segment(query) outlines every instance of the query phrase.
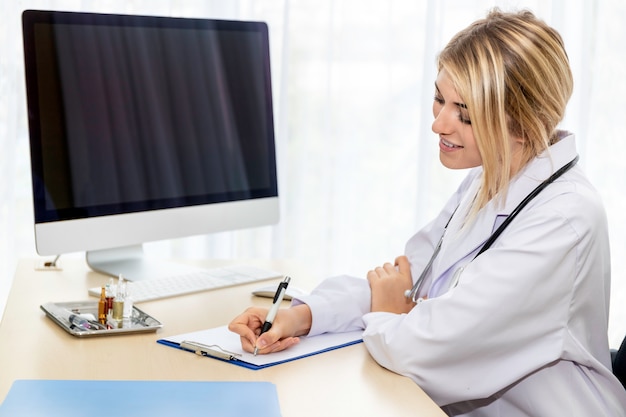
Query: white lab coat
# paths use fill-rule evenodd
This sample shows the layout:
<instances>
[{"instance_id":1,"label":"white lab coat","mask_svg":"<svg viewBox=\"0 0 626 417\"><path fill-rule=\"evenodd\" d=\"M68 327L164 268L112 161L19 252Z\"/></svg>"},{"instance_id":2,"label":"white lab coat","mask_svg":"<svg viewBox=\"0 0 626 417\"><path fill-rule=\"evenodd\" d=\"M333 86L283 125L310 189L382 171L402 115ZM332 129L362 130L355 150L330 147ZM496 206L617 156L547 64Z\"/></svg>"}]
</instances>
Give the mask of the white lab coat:
<instances>
[{"instance_id":1,"label":"white lab coat","mask_svg":"<svg viewBox=\"0 0 626 417\"><path fill-rule=\"evenodd\" d=\"M472 261L474 256L488 237L525 196L547 177L576 156L574 136L569 134L532 162L511 183L505 205L498 207L493 202L484 208L469 227L461 228L463 218L480 182L481 168L472 170L437 218L409 240L406 249L414 280L420 275L455 208L457 212L450 223L441 250L434 263L425 286L429 297L406 314L370 313L370 287L365 279L343 276L326 279L308 296L293 300L295 304L305 302L311 307L313 320L310 335L363 328L365 345L374 359L384 367L411 378L449 415L467 416L540 417L569 416L626 416L626 391L612 374L607 336L610 282L610 265L607 221L600 198L577 165L544 190L516 217L491 248ZM465 268L456 287L450 290L447 283L461 265Z\"/></svg>"}]
</instances>

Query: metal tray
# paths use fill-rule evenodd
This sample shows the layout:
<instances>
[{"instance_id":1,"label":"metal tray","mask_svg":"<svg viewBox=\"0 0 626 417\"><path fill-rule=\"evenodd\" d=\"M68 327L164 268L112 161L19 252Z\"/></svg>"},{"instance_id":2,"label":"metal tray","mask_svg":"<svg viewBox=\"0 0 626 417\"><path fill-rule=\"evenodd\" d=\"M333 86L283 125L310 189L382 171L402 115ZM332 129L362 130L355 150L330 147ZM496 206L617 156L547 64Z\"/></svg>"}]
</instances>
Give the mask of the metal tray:
<instances>
[{"instance_id":1,"label":"metal tray","mask_svg":"<svg viewBox=\"0 0 626 417\"><path fill-rule=\"evenodd\" d=\"M85 301L50 303L42 304L40 307L46 314L51 319L67 332L76 337L86 337L109 336L130 334L150 332L154 332L163 326L160 322L151 316L134 306L129 317L119 321L109 320L106 326L98 325L96 319L98 315L98 302L90 301ZM86 320L92 317L95 319L79 325L82 318Z\"/></svg>"}]
</instances>

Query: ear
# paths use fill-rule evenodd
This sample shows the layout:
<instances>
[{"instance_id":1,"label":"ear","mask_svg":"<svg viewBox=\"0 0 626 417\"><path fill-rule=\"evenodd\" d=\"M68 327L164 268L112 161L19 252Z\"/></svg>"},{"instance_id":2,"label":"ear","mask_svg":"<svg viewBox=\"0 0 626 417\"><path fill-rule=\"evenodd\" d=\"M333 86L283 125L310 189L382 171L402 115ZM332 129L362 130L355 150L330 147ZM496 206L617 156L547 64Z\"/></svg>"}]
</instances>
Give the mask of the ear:
<instances>
[{"instance_id":1,"label":"ear","mask_svg":"<svg viewBox=\"0 0 626 417\"><path fill-rule=\"evenodd\" d=\"M527 139L516 135L511 135L512 139L514 143L519 145L522 146L526 143Z\"/></svg>"}]
</instances>

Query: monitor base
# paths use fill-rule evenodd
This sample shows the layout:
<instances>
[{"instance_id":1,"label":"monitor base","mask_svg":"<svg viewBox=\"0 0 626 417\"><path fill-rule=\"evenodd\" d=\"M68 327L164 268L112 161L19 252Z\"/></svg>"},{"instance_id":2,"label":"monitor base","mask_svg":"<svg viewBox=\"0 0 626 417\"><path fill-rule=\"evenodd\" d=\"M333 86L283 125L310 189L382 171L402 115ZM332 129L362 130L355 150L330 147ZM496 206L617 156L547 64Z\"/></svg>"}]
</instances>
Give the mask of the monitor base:
<instances>
[{"instance_id":1,"label":"monitor base","mask_svg":"<svg viewBox=\"0 0 626 417\"><path fill-rule=\"evenodd\" d=\"M202 268L195 267L178 263L161 261L157 259L150 258L145 256L142 245L134 245L125 247L102 250L90 251L86 252L86 260L89 267L94 271L115 277L119 277L120 273L126 280L135 281L159 278L195 272L202 270Z\"/></svg>"}]
</instances>

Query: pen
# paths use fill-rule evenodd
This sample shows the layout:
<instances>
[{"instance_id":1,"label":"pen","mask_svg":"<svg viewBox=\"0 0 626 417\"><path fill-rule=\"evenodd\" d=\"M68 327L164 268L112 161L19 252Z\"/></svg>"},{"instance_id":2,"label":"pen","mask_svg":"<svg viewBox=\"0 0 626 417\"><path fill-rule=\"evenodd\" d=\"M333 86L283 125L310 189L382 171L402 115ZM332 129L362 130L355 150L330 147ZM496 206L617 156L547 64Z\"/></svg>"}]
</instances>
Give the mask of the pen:
<instances>
[{"instance_id":1,"label":"pen","mask_svg":"<svg viewBox=\"0 0 626 417\"><path fill-rule=\"evenodd\" d=\"M81 329L86 330L103 330L107 327L96 321L87 319L75 314L69 315L68 321L73 325Z\"/></svg>"},{"instance_id":2,"label":"pen","mask_svg":"<svg viewBox=\"0 0 626 417\"><path fill-rule=\"evenodd\" d=\"M259 336L266 332L270 330L275 317L279 309L289 283L291 278L287 275L279 285L273 299L273 303L262 327ZM255 345L254 351L254 355L256 356L259 348Z\"/></svg>"},{"instance_id":3,"label":"pen","mask_svg":"<svg viewBox=\"0 0 626 417\"><path fill-rule=\"evenodd\" d=\"M90 321L75 314L70 314L68 318L68 321L73 325L77 327L82 329L87 330L91 329L92 325L91 325Z\"/></svg>"},{"instance_id":4,"label":"pen","mask_svg":"<svg viewBox=\"0 0 626 417\"><path fill-rule=\"evenodd\" d=\"M60 308L59 309L55 309L54 313L59 317L65 319L72 325L78 328L83 330L102 329L103 327L97 322L81 316L75 312Z\"/></svg>"}]
</instances>

